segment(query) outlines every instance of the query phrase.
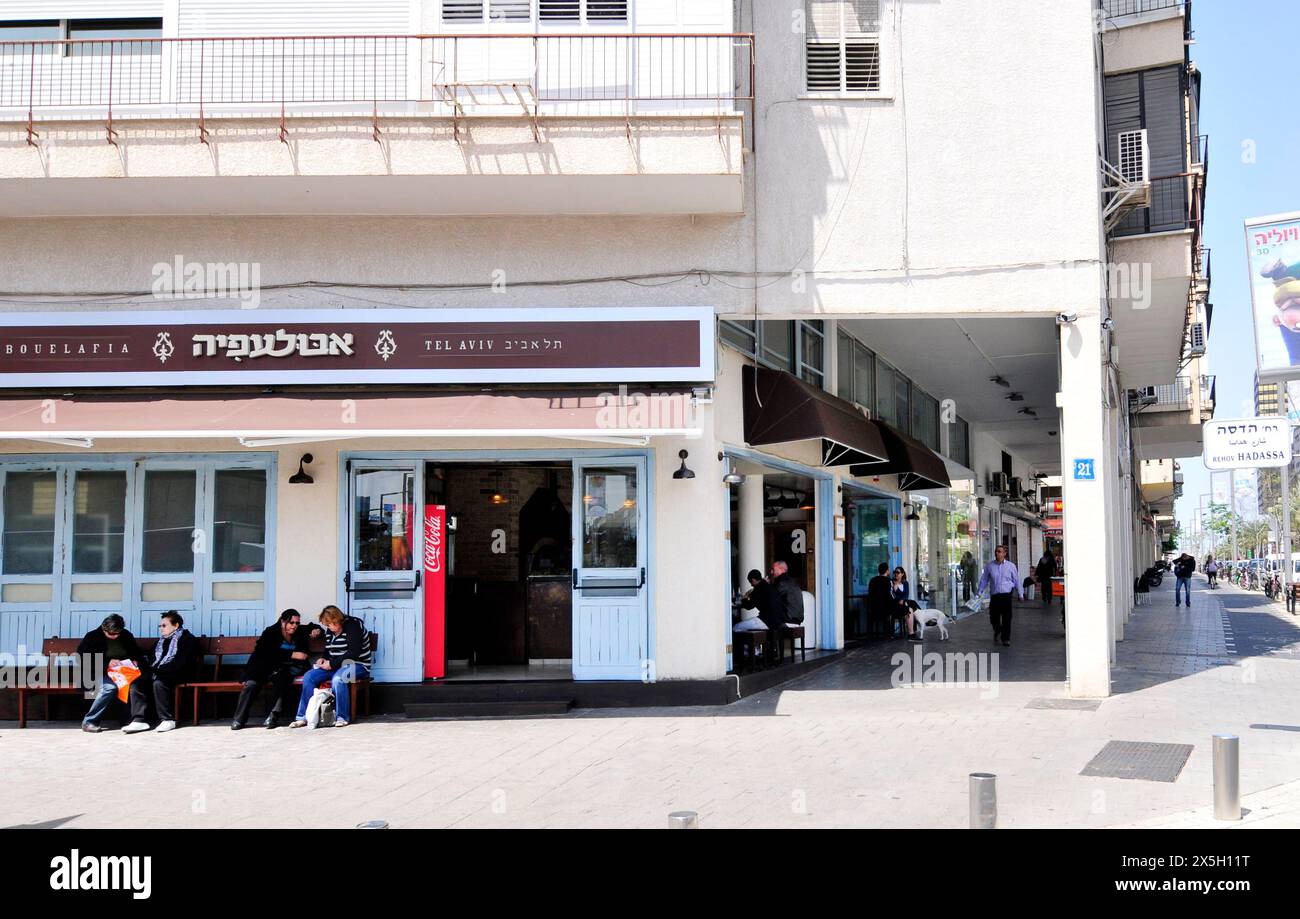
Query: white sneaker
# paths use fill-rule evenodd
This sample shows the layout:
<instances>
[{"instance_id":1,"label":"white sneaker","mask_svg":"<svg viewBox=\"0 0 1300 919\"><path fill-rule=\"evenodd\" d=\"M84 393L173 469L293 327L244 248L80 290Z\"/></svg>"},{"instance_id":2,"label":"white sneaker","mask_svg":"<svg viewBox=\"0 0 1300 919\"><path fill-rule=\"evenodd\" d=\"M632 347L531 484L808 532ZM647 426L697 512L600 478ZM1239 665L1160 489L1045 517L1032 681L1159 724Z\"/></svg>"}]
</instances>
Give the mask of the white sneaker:
<instances>
[{"instance_id":1,"label":"white sneaker","mask_svg":"<svg viewBox=\"0 0 1300 919\"><path fill-rule=\"evenodd\" d=\"M175 721L168 720L160 723L156 729L159 732L167 732L176 729L177 726Z\"/></svg>"},{"instance_id":2,"label":"white sneaker","mask_svg":"<svg viewBox=\"0 0 1300 919\"><path fill-rule=\"evenodd\" d=\"M123 732L130 734L147 731L151 729L150 725L146 722L140 721L135 721L121 728Z\"/></svg>"}]
</instances>

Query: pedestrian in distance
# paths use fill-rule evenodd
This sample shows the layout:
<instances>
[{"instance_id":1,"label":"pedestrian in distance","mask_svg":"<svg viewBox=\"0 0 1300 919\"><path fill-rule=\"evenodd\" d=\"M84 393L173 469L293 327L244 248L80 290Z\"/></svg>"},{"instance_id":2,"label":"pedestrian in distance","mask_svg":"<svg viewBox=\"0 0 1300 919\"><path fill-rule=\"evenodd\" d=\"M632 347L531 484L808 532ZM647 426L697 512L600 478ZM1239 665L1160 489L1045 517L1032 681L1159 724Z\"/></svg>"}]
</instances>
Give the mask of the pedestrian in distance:
<instances>
[{"instance_id":1,"label":"pedestrian in distance","mask_svg":"<svg viewBox=\"0 0 1300 919\"><path fill-rule=\"evenodd\" d=\"M1191 591L1191 576L1195 570L1195 559L1184 551L1174 562L1174 572L1176 579L1175 595L1176 599L1176 607L1181 606L1183 592L1186 591L1186 606L1190 609Z\"/></svg>"}]
</instances>

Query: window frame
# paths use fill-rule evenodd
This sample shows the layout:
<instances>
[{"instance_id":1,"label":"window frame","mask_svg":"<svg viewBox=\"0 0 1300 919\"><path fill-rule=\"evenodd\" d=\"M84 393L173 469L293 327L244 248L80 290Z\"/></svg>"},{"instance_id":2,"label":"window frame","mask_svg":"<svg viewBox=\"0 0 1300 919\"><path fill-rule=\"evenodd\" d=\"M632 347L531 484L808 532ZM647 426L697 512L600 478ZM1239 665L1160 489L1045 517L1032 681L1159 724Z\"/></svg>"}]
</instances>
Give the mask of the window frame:
<instances>
[{"instance_id":1,"label":"window frame","mask_svg":"<svg viewBox=\"0 0 1300 919\"><path fill-rule=\"evenodd\" d=\"M879 0L879 27L877 32L846 35L844 29L844 5L853 0L840 0L841 18L839 34L840 90L811 89L809 85L809 76L810 15L809 0L805 0L801 7L804 17L801 88L798 98L802 100L815 101L868 99L893 99L895 94L893 82L893 67L895 34L893 26L895 0ZM849 39L864 43L874 40L877 48L879 79L879 88L874 90L847 89L847 49Z\"/></svg>"},{"instance_id":2,"label":"window frame","mask_svg":"<svg viewBox=\"0 0 1300 919\"><path fill-rule=\"evenodd\" d=\"M558 32L581 31L598 32L630 28L634 21L634 0L624 0L624 15L621 19L611 18L593 18L590 9L591 0L576 0L578 8L576 18L542 18L541 0L527 0L529 9L527 18L513 19L494 19L491 14L493 0L466 0L479 3L482 8L477 18L446 19L447 0L440 0L438 8L438 22L443 32L453 34L459 29L466 29L470 31L495 30L510 31L523 30L529 33L541 32L546 29L553 29Z\"/></svg>"}]
</instances>

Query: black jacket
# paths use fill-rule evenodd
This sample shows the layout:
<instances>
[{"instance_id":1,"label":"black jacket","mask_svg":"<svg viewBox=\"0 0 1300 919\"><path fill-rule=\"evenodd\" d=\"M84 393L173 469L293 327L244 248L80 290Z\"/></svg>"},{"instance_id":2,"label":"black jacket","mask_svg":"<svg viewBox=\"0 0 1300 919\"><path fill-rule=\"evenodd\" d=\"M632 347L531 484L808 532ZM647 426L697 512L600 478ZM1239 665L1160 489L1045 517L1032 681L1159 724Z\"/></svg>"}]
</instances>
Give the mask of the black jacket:
<instances>
[{"instance_id":1,"label":"black jacket","mask_svg":"<svg viewBox=\"0 0 1300 919\"><path fill-rule=\"evenodd\" d=\"M170 639L159 639L159 643L155 648L155 656L167 640L179 642L176 652L169 661L160 666L155 666L153 655L149 660L152 678L160 680L170 685L191 681L201 661L201 651L199 641L192 633L183 628L173 634Z\"/></svg>"},{"instance_id":2,"label":"black jacket","mask_svg":"<svg viewBox=\"0 0 1300 919\"><path fill-rule=\"evenodd\" d=\"M1045 556L1039 560L1035 573L1041 583L1047 583L1056 573L1056 565L1054 557Z\"/></svg>"},{"instance_id":3,"label":"black jacket","mask_svg":"<svg viewBox=\"0 0 1300 919\"><path fill-rule=\"evenodd\" d=\"M1174 564L1174 572L1176 577L1183 578L1188 578L1194 573L1196 564L1194 559L1188 557L1176 560Z\"/></svg>"},{"instance_id":4,"label":"black jacket","mask_svg":"<svg viewBox=\"0 0 1300 919\"><path fill-rule=\"evenodd\" d=\"M77 649L78 655L102 655L99 665L100 679L106 679L110 659L107 652L108 640L101 628L96 628L84 636ZM134 636L124 628L119 635L118 641L126 650L125 658L134 661L141 669L142 673L147 672L149 661L139 647Z\"/></svg>"},{"instance_id":5,"label":"black jacket","mask_svg":"<svg viewBox=\"0 0 1300 919\"><path fill-rule=\"evenodd\" d=\"M773 616L775 621L783 621L795 623L801 623L804 618L804 611L802 589L796 580L788 572L779 576L772 582L773 604Z\"/></svg>"},{"instance_id":6,"label":"black jacket","mask_svg":"<svg viewBox=\"0 0 1300 919\"><path fill-rule=\"evenodd\" d=\"M892 594L890 578L885 575L877 575L868 582L866 602L868 610L871 614L878 616L885 616L896 612L898 605Z\"/></svg>"},{"instance_id":7,"label":"black jacket","mask_svg":"<svg viewBox=\"0 0 1300 919\"><path fill-rule=\"evenodd\" d=\"M781 623L773 616L775 599L772 585L764 578L758 582L741 602L742 608L758 610L760 620L770 629Z\"/></svg>"},{"instance_id":8,"label":"black jacket","mask_svg":"<svg viewBox=\"0 0 1300 919\"><path fill-rule=\"evenodd\" d=\"M292 654L296 652L308 653L310 649L310 626L301 623L290 641L285 641L280 623L278 622L265 629L258 639L241 676L241 681L250 681L265 682L270 680L273 674L283 666L293 664ZM305 667L309 664L304 658L300 663Z\"/></svg>"}]
</instances>

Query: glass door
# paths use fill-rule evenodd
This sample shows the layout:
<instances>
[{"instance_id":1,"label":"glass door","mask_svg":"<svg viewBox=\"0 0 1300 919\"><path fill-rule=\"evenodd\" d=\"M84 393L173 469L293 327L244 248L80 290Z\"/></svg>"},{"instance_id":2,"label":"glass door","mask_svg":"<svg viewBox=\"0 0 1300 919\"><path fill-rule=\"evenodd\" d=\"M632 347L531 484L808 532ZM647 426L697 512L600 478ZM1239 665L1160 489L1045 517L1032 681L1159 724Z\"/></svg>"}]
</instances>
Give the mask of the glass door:
<instances>
[{"instance_id":1,"label":"glass door","mask_svg":"<svg viewBox=\"0 0 1300 919\"><path fill-rule=\"evenodd\" d=\"M424 641L421 579L423 500L423 463L415 461L352 461L348 465L348 556L344 574L348 613L363 620L368 630L379 635L374 672L375 680L420 681L423 677L423 651Z\"/></svg>"},{"instance_id":2,"label":"glass door","mask_svg":"<svg viewBox=\"0 0 1300 919\"><path fill-rule=\"evenodd\" d=\"M573 671L575 679L654 680L653 667L649 657L649 633L647 596L646 479L644 458L574 461L574 529L573 592Z\"/></svg>"}]
</instances>

